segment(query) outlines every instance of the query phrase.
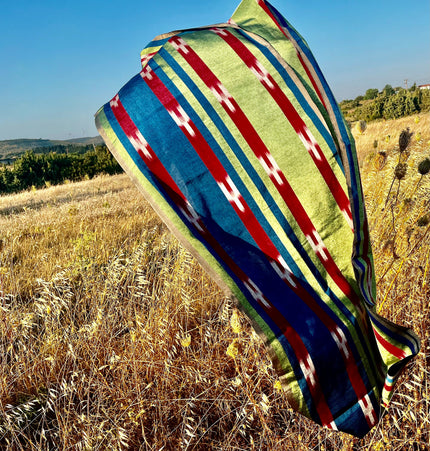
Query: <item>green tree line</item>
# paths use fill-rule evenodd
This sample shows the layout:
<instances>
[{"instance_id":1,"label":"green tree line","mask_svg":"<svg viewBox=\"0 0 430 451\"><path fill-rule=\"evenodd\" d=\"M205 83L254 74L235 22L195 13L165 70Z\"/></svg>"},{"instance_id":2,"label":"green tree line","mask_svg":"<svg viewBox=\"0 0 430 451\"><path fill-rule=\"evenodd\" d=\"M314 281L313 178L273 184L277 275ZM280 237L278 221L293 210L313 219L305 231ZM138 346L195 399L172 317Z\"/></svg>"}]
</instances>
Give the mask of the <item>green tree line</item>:
<instances>
[{"instance_id":1,"label":"green tree line","mask_svg":"<svg viewBox=\"0 0 430 451\"><path fill-rule=\"evenodd\" d=\"M32 149L36 154L51 153L61 154L64 153L77 153L82 154L87 152L93 150L93 145L91 144L84 145L66 144L67 145L61 144L51 145L47 147L36 147Z\"/></svg>"},{"instance_id":2,"label":"green tree line","mask_svg":"<svg viewBox=\"0 0 430 451\"><path fill-rule=\"evenodd\" d=\"M26 152L20 157L15 160L12 166L0 165L0 193L12 193L27 189L33 186L37 188L51 184L59 184L66 180L77 181L87 177L91 178L100 173L113 174L122 172L121 168L105 145L98 146L83 154L77 153L57 153L51 152L47 154L38 154L31 150Z\"/></svg>"},{"instance_id":3,"label":"green tree line","mask_svg":"<svg viewBox=\"0 0 430 451\"><path fill-rule=\"evenodd\" d=\"M395 119L425 111L430 111L430 90L422 90L413 85L410 89L392 88L391 85L386 85L380 93L377 89L368 89L364 96L359 96L353 100L344 100L339 104L347 120L352 121L364 120L368 122L373 120L382 119Z\"/></svg>"}]
</instances>

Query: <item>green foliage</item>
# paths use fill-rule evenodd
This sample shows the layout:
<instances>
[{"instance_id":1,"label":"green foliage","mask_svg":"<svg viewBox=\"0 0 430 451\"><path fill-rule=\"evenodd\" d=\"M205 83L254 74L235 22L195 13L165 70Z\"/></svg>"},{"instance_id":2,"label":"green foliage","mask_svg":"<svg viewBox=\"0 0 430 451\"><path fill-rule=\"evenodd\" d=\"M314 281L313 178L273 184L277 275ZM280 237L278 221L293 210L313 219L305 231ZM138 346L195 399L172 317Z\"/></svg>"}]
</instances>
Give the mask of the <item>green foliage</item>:
<instances>
[{"instance_id":1,"label":"green foliage","mask_svg":"<svg viewBox=\"0 0 430 451\"><path fill-rule=\"evenodd\" d=\"M91 178L100 173L113 174L121 172L121 168L108 150L105 145L95 147L83 154L77 153L59 153L37 154L33 150L28 151L14 162L13 167L0 166L0 193L11 193L26 189L33 186L38 187L61 183L65 180L77 181L87 177Z\"/></svg>"},{"instance_id":2,"label":"green foliage","mask_svg":"<svg viewBox=\"0 0 430 451\"><path fill-rule=\"evenodd\" d=\"M430 111L430 90L426 89L428 90L419 90L419 96L420 108L422 112L426 111Z\"/></svg>"},{"instance_id":3,"label":"green foliage","mask_svg":"<svg viewBox=\"0 0 430 451\"><path fill-rule=\"evenodd\" d=\"M362 106L360 110L360 115L361 119L367 121L371 121L376 119L380 119L383 115L384 101L380 98L376 98L373 102L369 102Z\"/></svg>"},{"instance_id":4,"label":"green foliage","mask_svg":"<svg viewBox=\"0 0 430 451\"><path fill-rule=\"evenodd\" d=\"M378 95L379 93L378 89L374 88L376 89L368 89L365 94L364 99L365 100L375 99Z\"/></svg>"},{"instance_id":5,"label":"green foliage","mask_svg":"<svg viewBox=\"0 0 430 451\"><path fill-rule=\"evenodd\" d=\"M382 116L386 119L395 119L403 117L412 114L420 112L419 95L415 92L417 91L409 92L405 90L400 90L397 94L389 97L384 103L383 107Z\"/></svg>"},{"instance_id":6,"label":"green foliage","mask_svg":"<svg viewBox=\"0 0 430 451\"><path fill-rule=\"evenodd\" d=\"M395 94L395 90L393 89L391 85L387 84L382 91L383 95L388 97Z\"/></svg>"},{"instance_id":7,"label":"green foliage","mask_svg":"<svg viewBox=\"0 0 430 451\"><path fill-rule=\"evenodd\" d=\"M6 161L18 158L28 150L32 150L36 153L48 153L52 152L59 153L84 153L93 149L93 145L103 145L102 138L98 136L96 137L79 138L68 140L31 139L0 140L0 161Z\"/></svg>"},{"instance_id":8,"label":"green foliage","mask_svg":"<svg viewBox=\"0 0 430 451\"><path fill-rule=\"evenodd\" d=\"M350 100L344 101L339 104L341 109L347 120L352 122L362 120L368 122L379 119L396 119L421 112L430 111L430 90L411 89L407 90L400 88L393 89L391 85L387 84L380 94L376 89L368 89L363 99L362 95L360 101L358 96L354 101Z\"/></svg>"}]
</instances>

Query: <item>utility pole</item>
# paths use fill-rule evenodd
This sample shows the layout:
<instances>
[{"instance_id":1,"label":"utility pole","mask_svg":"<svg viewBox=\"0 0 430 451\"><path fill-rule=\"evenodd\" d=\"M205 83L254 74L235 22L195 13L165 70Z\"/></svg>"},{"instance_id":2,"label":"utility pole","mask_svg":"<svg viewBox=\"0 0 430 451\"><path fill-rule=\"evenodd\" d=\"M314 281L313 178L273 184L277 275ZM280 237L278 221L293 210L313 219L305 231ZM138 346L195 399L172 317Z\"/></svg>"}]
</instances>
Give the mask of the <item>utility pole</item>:
<instances>
[{"instance_id":1,"label":"utility pole","mask_svg":"<svg viewBox=\"0 0 430 451\"><path fill-rule=\"evenodd\" d=\"M404 80L405 84L405 88L407 91L408 87L408 79L406 79Z\"/></svg>"}]
</instances>

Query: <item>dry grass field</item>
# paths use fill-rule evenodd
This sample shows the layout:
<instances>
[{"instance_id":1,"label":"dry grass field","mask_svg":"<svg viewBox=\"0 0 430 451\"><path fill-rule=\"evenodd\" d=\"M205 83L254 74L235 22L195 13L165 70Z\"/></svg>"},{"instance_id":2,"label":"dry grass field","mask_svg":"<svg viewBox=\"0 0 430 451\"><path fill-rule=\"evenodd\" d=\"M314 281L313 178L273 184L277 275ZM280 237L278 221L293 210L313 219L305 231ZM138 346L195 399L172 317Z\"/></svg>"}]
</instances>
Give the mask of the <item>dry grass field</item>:
<instances>
[{"instance_id":1,"label":"dry grass field","mask_svg":"<svg viewBox=\"0 0 430 451\"><path fill-rule=\"evenodd\" d=\"M430 115L369 124L363 135L356 134L377 271L378 311L391 320L414 329L422 338L422 351L401 376L388 415L362 440L320 428L290 409L261 342L248 323L158 219L125 175L106 177L0 197L0 449L9 450L322 450L428 450L430 439L430 345L429 341L430 259L430 174L421 176L417 165L430 155ZM399 132L408 126L415 133L407 150L400 155L398 144ZM400 159L407 171L402 179L395 178L393 172Z\"/></svg>"}]
</instances>

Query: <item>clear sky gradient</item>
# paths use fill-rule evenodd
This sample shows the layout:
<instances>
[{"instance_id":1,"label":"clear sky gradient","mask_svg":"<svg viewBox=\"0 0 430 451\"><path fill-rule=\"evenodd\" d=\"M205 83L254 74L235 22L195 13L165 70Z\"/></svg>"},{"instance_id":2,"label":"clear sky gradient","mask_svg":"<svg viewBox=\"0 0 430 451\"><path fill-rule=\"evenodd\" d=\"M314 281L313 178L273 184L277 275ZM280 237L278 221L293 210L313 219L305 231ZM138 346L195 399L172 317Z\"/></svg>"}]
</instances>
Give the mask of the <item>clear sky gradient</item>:
<instances>
[{"instance_id":1,"label":"clear sky gradient","mask_svg":"<svg viewBox=\"0 0 430 451\"><path fill-rule=\"evenodd\" d=\"M229 18L238 4L239 0L42 0L0 0L0 89L2 104L0 111L0 139L33 138L66 139L97 135L93 117L98 108L107 101L133 76L140 71L140 50L158 34L174 30L223 22ZM430 83L430 2L426 0L364 0L360 2L349 0L271 0L273 4L302 35L306 39L338 101L363 94L368 88L382 89L384 85L403 86L407 78L408 85Z\"/></svg>"}]
</instances>

